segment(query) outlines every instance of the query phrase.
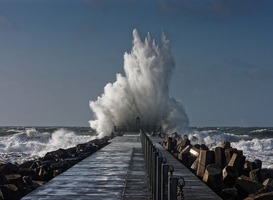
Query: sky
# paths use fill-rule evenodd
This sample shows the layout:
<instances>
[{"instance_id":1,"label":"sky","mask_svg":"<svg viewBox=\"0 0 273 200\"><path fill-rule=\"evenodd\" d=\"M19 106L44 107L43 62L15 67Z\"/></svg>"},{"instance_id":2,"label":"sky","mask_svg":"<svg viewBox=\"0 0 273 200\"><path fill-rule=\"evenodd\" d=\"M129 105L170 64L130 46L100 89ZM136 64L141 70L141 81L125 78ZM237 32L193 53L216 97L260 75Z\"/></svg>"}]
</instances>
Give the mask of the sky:
<instances>
[{"instance_id":1,"label":"sky","mask_svg":"<svg viewBox=\"0 0 273 200\"><path fill-rule=\"evenodd\" d=\"M142 0L0 0L0 126L89 126L88 122L93 116L89 106L89 101L95 100L103 93L103 89L106 84L115 81L117 73L124 74L123 65L125 52L130 52L132 45L132 31L136 28L142 38L146 37L148 31L158 44L163 31L169 39L176 66L170 84L170 95L181 101L188 115L191 126L273 126L273 28L272 24L273 14L273 1L265 0L155 0L148 1Z\"/></svg>"}]
</instances>

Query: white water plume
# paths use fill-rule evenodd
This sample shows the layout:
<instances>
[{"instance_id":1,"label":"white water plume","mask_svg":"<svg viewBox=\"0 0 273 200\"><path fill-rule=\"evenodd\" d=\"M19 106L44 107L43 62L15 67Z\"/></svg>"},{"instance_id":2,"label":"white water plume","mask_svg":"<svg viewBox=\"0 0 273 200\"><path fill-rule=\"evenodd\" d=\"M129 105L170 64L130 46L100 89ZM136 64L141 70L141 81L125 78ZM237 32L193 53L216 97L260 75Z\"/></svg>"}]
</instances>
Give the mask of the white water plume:
<instances>
[{"instance_id":1,"label":"white water plume","mask_svg":"<svg viewBox=\"0 0 273 200\"><path fill-rule=\"evenodd\" d=\"M162 126L163 131L181 131L187 128L189 124L188 118L181 103L169 95L169 83L175 64L169 46L169 40L162 33L161 46L156 45L154 40L148 34L144 41L141 40L137 30L133 30L133 46L131 52L124 55L124 65L125 77L118 73L116 76L116 82L107 84L104 89L104 93L95 101L90 101L90 107L94 114L94 120L89 121L91 128L95 129L100 136L109 135L113 130L114 126L124 126L131 128L136 126L136 117L139 116L140 118L141 127L150 126Z\"/></svg>"}]
</instances>

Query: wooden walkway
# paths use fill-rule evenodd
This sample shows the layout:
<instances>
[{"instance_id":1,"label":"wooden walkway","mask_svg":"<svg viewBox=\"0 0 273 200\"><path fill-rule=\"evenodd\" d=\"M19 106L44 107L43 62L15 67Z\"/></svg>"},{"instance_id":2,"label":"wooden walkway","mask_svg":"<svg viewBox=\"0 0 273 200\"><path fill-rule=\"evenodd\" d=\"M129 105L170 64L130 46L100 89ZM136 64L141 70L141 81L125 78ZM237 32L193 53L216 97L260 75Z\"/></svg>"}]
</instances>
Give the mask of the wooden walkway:
<instances>
[{"instance_id":1,"label":"wooden walkway","mask_svg":"<svg viewBox=\"0 0 273 200\"><path fill-rule=\"evenodd\" d=\"M125 135L121 137L117 137L112 140L110 144L90 156L63 173L53 179L44 185L22 198L24 200L33 200L37 199L44 200L59 200L63 199L68 200L72 199L83 200L87 199L102 200L118 200L122 199L127 200L136 200L147 199L150 195L148 189L148 180L145 173L143 155L139 138L139 133L131 134L129 135Z\"/></svg>"}]
</instances>

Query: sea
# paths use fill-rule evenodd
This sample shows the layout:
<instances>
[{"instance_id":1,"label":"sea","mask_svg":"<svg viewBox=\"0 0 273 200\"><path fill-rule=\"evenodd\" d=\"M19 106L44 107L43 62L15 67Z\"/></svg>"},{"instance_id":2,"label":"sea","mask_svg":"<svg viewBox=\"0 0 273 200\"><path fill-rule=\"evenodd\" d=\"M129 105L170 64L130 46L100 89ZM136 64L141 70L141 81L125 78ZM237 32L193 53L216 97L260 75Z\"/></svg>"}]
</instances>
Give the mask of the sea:
<instances>
[{"instance_id":1,"label":"sea","mask_svg":"<svg viewBox=\"0 0 273 200\"><path fill-rule=\"evenodd\" d=\"M44 156L47 152L56 150L60 148L69 148L81 143L84 143L94 139L97 137L96 132L89 127L10 127L0 127L0 163L6 163L10 162L15 163L22 163L28 160L35 159ZM247 160L252 161L256 159L261 159L263 168L269 168L273 169L273 127L192 127L184 133L179 133L182 135L188 135L189 139L191 139L192 143L205 144L210 148L218 146L222 140L229 141L232 147L242 150Z\"/></svg>"}]
</instances>

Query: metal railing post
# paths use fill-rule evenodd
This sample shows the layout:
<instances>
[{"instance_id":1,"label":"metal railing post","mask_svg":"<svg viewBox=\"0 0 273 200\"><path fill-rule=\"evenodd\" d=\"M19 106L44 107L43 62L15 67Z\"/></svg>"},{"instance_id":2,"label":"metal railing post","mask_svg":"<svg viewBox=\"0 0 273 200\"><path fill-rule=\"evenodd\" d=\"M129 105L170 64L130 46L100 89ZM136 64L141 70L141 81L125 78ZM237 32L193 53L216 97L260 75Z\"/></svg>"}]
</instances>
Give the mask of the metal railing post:
<instances>
[{"instance_id":1,"label":"metal railing post","mask_svg":"<svg viewBox=\"0 0 273 200\"><path fill-rule=\"evenodd\" d=\"M161 185L162 183L161 188L161 198L162 200L166 200L168 197L168 181L169 169L169 165L167 164L162 164L161 167Z\"/></svg>"},{"instance_id":2,"label":"metal railing post","mask_svg":"<svg viewBox=\"0 0 273 200\"><path fill-rule=\"evenodd\" d=\"M156 194L155 199L157 200L161 200L161 192L162 184L161 180L162 168L162 164L165 163L166 163L166 158L161 155L157 157L156 168Z\"/></svg>"},{"instance_id":3,"label":"metal railing post","mask_svg":"<svg viewBox=\"0 0 273 200\"><path fill-rule=\"evenodd\" d=\"M177 198L177 193L178 179L175 177L170 176L169 178L168 185L168 200L176 200Z\"/></svg>"}]
</instances>

